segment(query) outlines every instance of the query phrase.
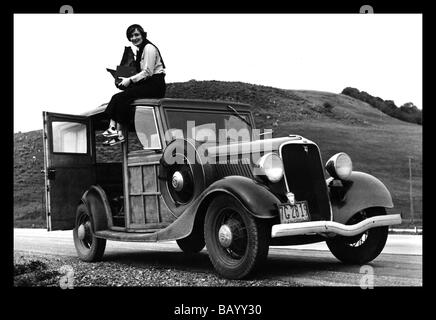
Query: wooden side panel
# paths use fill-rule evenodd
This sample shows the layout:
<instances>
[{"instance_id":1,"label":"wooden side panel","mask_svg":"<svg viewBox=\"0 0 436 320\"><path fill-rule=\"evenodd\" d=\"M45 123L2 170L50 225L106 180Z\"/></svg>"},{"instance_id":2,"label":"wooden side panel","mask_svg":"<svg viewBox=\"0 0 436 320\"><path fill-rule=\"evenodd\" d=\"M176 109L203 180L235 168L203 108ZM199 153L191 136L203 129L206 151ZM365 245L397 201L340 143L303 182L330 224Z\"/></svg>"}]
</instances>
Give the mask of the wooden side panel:
<instances>
[{"instance_id":1,"label":"wooden side panel","mask_svg":"<svg viewBox=\"0 0 436 320\"><path fill-rule=\"evenodd\" d=\"M130 199L130 211L131 209L130 216L130 220L131 224L138 225L143 224L145 223L144 216L144 210L143 197L141 196L131 196Z\"/></svg>"},{"instance_id":2,"label":"wooden side panel","mask_svg":"<svg viewBox=\"0 0 436 320\"><path fill-rule=\"evenodd\" d=\"M134 166L135 167L129 167L129 194L136 194L141 193L143 192L142 185L142 181L143 181L141 173L141 168L139 165L138 167Z\"/></svg>"},{"instance_id":3,"label":"wooden side panel","mask_svg":"<svg viewBox=\"0 0 436 320\"><path fill-rule=\"evenodd\" d=\"M143 182L144 192L157 192L156 176L155 171L155 165L151 165L147 166L142 166L143 178L144 176Z\"/></svg>"},{"instance_id":4,"label":"wooden side panel","mask_svg":"<svg viewBox=\"0 0 436 320\"><path fill-rule=\"evenodd\" d=\"M145 208L143 196L142 173L140 166L132 166L128 168L129 182L129 199L130 215L129 228L135 228L142 227L145 223Z\"/></svg>"},{"instance_id":5,"label":"wooden side panel","mask_svg":"<svg viewBox=\"0 0 436 320\"><path fill-rule=\"evenodd\" d=\"M155 196L144 196L145 200L146 213L145 222L148 223L159 223L159 215L157 203L157 197Z\"/></svg>"},{"instance_id":6,"label":"wooden side panel","mask_svg":"<svg viewBox=\"0 0 436 320\"><path fill-rule=\"evenodd\" d=\"M159 163L156 161L139 161L135 158L136 162L131 162L128 167L129 179L129 193L130 217L129 229L140 229L157 228L165 226L175 220L175 218L165 204L161 206L162 201L158 182L157 174L159 169Z\"/></svg>"}]
</instances>

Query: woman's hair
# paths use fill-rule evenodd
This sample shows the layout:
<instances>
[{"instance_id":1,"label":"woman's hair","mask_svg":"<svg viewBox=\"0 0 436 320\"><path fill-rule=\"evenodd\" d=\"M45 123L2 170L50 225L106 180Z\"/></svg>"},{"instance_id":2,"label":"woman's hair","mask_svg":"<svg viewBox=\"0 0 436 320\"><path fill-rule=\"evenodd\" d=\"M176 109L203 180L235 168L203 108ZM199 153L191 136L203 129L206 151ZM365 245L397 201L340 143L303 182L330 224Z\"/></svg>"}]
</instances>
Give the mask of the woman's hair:
<instances>
[{"instance_id":1,"label":"woman's hair","mask_svg":"<svg viewBox=\"0 0 436 320\"><path fill-rule=\"evenodd\" d=\"M133 24L127 28L126 35L129 41L130 41L131 36L133 32L137 29L141 34L144 39L144 41L147 37L147 32L145 32L141 26L137 24Z\"/></svg>"}]
</instances>

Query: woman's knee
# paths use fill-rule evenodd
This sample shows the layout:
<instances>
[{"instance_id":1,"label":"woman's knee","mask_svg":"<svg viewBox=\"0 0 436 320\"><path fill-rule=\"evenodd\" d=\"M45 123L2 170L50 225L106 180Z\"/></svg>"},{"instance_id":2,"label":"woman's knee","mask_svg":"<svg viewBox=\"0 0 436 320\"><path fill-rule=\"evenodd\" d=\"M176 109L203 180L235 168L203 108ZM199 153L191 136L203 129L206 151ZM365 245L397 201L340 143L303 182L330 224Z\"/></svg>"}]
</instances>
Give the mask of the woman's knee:
<instances>
[{"instance_id":1,"label":"woman's knee","mask_svg":"<svg viewBox=\"0 0 436 320\"><path fill-rule=\"evenodd\" d=\"M111 99L113 101L121 101L125 98L123 98L124 96L124 92L120 92L115 94L114 94Z\"/></svg>"}]
</instances>

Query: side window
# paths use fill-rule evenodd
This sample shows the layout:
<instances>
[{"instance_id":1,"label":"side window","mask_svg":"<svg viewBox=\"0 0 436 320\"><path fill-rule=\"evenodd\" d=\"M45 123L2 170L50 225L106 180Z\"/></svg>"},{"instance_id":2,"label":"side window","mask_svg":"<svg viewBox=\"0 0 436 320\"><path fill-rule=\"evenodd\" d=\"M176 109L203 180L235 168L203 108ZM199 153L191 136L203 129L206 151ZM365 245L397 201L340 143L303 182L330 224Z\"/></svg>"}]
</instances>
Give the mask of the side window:
<instances>
[{"instance_id":1,"label":"side window","mask_svg":"<svg viewBox=\"0 0 436 320\"><path fill-rule=\"evenodd\" d=\"M131 128L132 132L129 133L129 151L145 150L149 149L153 150L162 148L159 135L155 114L153 108L147 107L136 107L133 123L133 128Z\"/></svg>"},{"instance_id":2,"label":"side window","mask_svg":"<svg viewBox=\"0 0 436 320\"><path fill-rule=\"evenodd\" d=\"M86 125L82 123L71 122L57 121L53 121L52 124L53 150L54 153L74 153L85 154L88 152L87 147L87 134Z\"/></svg>"},{"instance_id":3,"label":"side window","mask_svg":"<svg viewBox=\"0 0 436 320\"><path fill-rule=\"evenodd\" d=\"M103 142L108 139L102 135L102 134L106 128L106 122L104 128L100 130L95 130L95 135L94 140L95 138L96 163L103 163L122 162L123 157L122 150L119 144L111 146L103 146Z\"/></svg>"}]
</instances>

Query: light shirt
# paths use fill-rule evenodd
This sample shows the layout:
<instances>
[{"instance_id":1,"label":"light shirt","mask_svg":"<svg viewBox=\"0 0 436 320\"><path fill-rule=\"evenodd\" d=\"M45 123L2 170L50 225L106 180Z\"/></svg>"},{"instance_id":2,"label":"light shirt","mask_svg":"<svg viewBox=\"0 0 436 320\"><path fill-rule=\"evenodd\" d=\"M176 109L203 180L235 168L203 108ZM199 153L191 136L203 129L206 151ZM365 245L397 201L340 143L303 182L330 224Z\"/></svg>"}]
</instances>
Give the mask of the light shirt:
<instances>
[{"instance_id":1,"label":"light shirt","mask_svg":"<svg viewBox=\"0 0 436 320\"><path fill-rule=\"evenodd\" d=\"M135 83L143 79L148 78L155 74L166 73L162 63L161 58L155 46L148 43L144 48L140 62L141 71L137 74L129 78Z\"/></svg>"}]
</instances>

